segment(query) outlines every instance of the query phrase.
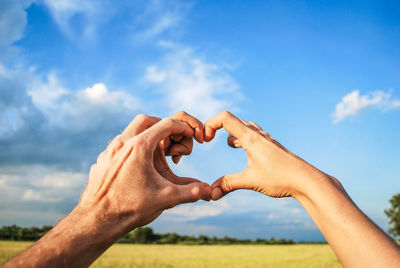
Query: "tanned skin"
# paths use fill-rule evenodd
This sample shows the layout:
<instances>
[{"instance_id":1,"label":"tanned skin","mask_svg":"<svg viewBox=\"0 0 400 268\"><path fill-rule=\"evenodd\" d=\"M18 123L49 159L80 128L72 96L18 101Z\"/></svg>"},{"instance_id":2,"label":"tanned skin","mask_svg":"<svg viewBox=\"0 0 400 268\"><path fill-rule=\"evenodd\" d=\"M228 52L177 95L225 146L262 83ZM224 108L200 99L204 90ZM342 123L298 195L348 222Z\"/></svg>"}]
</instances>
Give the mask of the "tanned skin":
<instances>
[{"instance_id":1,"label":"tanned skin","mask_svg":"<svg viewBox=\"0 0 400 268\"><path fill-rule=\"evenodd\" d=\"M137 116L122 134L116 137L100 155L90 171L88 183L76 208L56 225L53 229L31 247L5 264L3 268L10 267L87 267L118 239L135 228L152 222L166 209L180 204L200 200L217 200L236 189L247 189L256 191L271 197L292 197L302 205L315 222L342 263L346 267L400 267L400 247L372 222L352 201L339 181L317 169L288 150L253 122L247 122L236 117L229 112L225 111L206 121L204 127L200 121L184 112L180 112L172 117L163 119L142 115ZM164 156L169 155L176 164L182 156L191 153L194 139L201 143L213 139L217 130L222 128L229 132L228 143L231 147L244 149L248 158L248 164L243 172L224 175L210 186L193 178L178 177L169 168Z\"/></svg>"}]
</instances>

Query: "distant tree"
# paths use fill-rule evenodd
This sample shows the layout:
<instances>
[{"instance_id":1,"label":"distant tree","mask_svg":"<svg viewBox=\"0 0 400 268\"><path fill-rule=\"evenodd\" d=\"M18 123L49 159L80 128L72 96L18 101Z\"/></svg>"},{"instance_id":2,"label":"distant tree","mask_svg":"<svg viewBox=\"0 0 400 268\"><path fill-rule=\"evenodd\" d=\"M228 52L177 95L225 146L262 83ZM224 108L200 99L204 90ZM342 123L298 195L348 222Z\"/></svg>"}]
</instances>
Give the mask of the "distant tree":
<instances>
[{"instance_id":1,"label":"distant tree","mask_svg":"<svg viewBox=\"0 0 400 268\"><path fill-rule=\"evenodd\" d=\"M162 235L162 236L159 242L163 244L175 244L179 242L181 238L178 234L174 233L169 233Z\"/></svg>"},{"instance_id":2,"label":"distant tree","mask_svg":"<svg viewBox=\"0 0 400 268\"><path fill-rule=\"evenodd\" d=\"M131 242L136 243L144 244L148 243L152 243L155 239L155 236L153 232L152 228L145 226L146 227L141 227L137 228L131 233L130 238Z\"/></svg>"},{"instance_id":3,"label":"distant tree","mask_svg":"<svg viewBox=\"0 0 400 268\"><path fill-rule=\"evenodd\" d=\"M208 244L209 242L209 238L207 236L203 235L199 235L198 238L198 243L201 244Z\"/></svg>"},{"instance_id":4,"label":"distant tree","mask_svg":"<svg viewBox=\"0 0 400 268\"><path fill-rule=\"evenodd\" d=\"M182 238L184 243L187 244L192 244L196 242L196 237L192 235L188 236L189 235L186 235Z\"/></svg>"},{"instance_id":5,"label":"distant tree","mask_svg":"<svg viewBox=\"0 0 400 268\"><path fill-rule=\"evenodd\" d=\"M267 241L266 240L261 238L257 238L256 241L257 244L267 244Z\"/></svg>"},{"instance_id":6,"label":"distant tree","mask_svg":"<svg viewBox=\"0 0 400 268\"><path fill-rule=\"evenodd\" d=\"M6 226L0 227L0 239L9 240L17 240L34 241L39 239L51 229L51 226L44 226L40 228L38 227L21 227L14 225L10 225L12 226Z\"/></svg>"},{"instance_id":7,"label":"distant tree","mask_svg":"<svg viewBox=\"0 0 400 268\"><path fill-rule=\"evenodd\" d=\"M395 195L390 199L391 207L391 208L384 210L385 214L389 217L389 223L390 227L388 231L391 234L395 237L399 237L400 235L400 193L399 193Z\"/></svg>"},{"instance_id":8,"label":"distant tree","mask_svg":"<svg viewBox=\"0 0 400 268\"><path fill-rule=\"evenodd\" d=\"M148 227L140 227L122 237L118 241L118 243L128 243L147 244L151 243L164 244L184 244L188 245L221 244L294 244L293 240L287 240L283 238L278 240L272 237L268 240L259 238L255 240L247 239L239 239L226 236L218 238L217 236L209 237L201 234L197 236L191 235L184 235L182 236L176 233L168 233L158 234L153 232L152 228ZM0 227L0 240L36 241L48 232L53 227L47 225L40 227L22 227L14 225L9 226L4 226Z\"/></svg>"},{"instance_id":9,"label":"distant tree","mask_svg":"<svg viewBox=\"0 0 400 268\"><path fill-rule=\"evenodd\" d=\"M247 238L247 239L242 240L242 243L247 244L253 243L252 242L252 240Z\"/></svg>"},{"instance_id":10,"label":"distant tree","mask_svg":"<svg viewBox=\"0 0 400 268\"><path fill-rule=\"evenodd\" d=\"M269 240L269 244L276 244L277 242L275 238L274 237L273 235Z\"/></svg>"}]
</instances>

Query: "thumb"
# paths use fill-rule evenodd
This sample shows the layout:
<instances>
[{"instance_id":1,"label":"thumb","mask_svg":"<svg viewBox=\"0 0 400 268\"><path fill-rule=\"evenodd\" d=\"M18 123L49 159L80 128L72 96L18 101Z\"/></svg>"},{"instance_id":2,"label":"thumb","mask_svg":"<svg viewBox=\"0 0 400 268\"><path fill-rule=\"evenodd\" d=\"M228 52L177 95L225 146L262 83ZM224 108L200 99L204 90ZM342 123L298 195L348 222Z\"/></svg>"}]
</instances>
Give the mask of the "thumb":
<instances>
[{"instance_id":1,"label":"thumb","mask_svg":"<svg viewBox=\"0 0 400 268\"><path fill-rule=\"evenodd\" d=\"M211 189L212 187L211 196L212 200L217 200L221 198L228 193L238 189L243 189L245 188L245 184L243 183L243 179L244 175L243 172L239 172L241 173L236 173L225 175L220 178L212 184Z\"/></svg>"},{"instance_id":2,"label":"thumb","mask_svg":"<svg viewBox=\"0 0 400 268\"><path fill-rule=\"evenodd\" d=\"M211 190L211 188L209 184L202 182L193 182L183 185L176 185L176 189L177 191L175 195L175 203L176 205L184 203L195 202L199 200L200 199L206 200L210 200Z\"/></svg>"}]
</instances>

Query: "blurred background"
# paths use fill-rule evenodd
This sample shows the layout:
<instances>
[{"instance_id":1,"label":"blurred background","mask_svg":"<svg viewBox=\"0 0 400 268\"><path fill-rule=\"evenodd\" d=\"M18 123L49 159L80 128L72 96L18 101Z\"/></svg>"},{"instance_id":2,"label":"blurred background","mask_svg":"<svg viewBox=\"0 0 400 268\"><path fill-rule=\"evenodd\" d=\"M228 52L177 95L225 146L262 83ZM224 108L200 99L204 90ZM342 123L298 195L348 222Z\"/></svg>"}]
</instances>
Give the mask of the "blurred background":
<instances>
[{"instance_id":1,"label":"blurred background","mask_svg":"<svg viewBox=\"0 0 400 268\"><path fill-rule=\"evenodd\" d=\"M55 223L75 206L86 183L89 167L111 139L120 132L139 112L164 117L183 109L203 121L226 108L243 119L256 122L286 147L320 169L338 178L358 206L384 230L388 229L388 219L384 213L392 196L400 191L400 49L400 4L395 1L191 1L0 0L0 225L38 226ZM324 241L323 237L303 208L292 199L272 199L250 191L237 191L217 202L186 204L167 211L151 225L155 232L176 232L183 235L199 234L245 238L283 237L297 241ZM178 175L191 176L211 183L224 174L241 171L246 165L246 157L242 150L229 148L226 144L226 134L222 131L210 144L195 145L192 155L183 157L179 165L169 164Z\"/></svg>"}]
</instances>

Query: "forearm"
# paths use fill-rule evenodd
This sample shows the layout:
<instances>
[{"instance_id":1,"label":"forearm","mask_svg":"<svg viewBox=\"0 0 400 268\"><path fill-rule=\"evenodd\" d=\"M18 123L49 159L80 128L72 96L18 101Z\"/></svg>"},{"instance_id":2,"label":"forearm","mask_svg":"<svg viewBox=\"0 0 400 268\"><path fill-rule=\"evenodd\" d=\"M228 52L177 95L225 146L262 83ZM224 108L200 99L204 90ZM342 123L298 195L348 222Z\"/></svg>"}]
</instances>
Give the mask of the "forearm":
<instances>
[{"instance_id":1,"label":"forearm","mask_svg":"<svg viewBox=\"0 0 400 268\"><path fill-rule=\"evenodd\" d=\"M373 223L352 201L338 181L314 169L308 171L304 181L306 181L303 193L295 197L311 216L333 249L343 265L349 267L396 267L400 265L400 250L397 244Z\"/></svg>"},{"instance_id":2,"label":"forearm","mask_svg":"<svg viewBox=\"0 0 400 268\"><path fill-rule=\"evenodd\" d=\"M122 229L115 226L107 226L101 225L101 219L96 211L77 208L64 218L47 234L38 241L31 247L18 256L14 258L4 265L4 268L9 267L87 267L122 235Z\"/></svg>"}]
</instances>

